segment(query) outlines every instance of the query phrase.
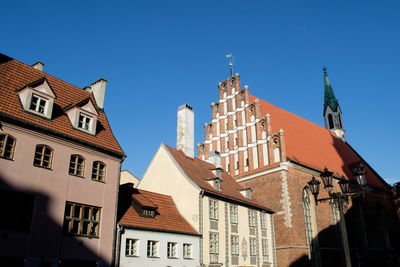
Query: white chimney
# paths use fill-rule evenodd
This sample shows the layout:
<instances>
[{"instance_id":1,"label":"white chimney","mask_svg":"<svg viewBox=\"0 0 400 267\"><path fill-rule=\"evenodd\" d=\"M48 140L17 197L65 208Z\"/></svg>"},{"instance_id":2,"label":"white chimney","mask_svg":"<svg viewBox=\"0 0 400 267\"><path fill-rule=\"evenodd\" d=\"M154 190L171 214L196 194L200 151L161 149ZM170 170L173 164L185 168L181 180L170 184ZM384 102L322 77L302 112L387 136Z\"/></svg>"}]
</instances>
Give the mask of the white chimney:
<instances>
[{"instance_id":1,"label":"white chimney","mask_svg":"<svg viewBox=\"0 0 400 267\"><path fill-rule=\"evenodd\" d=\"M210 151L209 153L207 162L208 162L215 165L216 168L221 168L221 157L220 152L216 151Z\"/></svg>"},{"instance_id":2,"label":"white chimney","mask_svg":"<svg viewBox=\"0 0 400 267\"><path fill-rule=\"evenodd\" d=\"M91 91L96 101L97 106L101 109L105 108L104 107L104 104L105 90L107 82L105 79L101 78L100 79L93 83L92 83L91 87ZM85 89L88 91L90 90Z\"/></svg>"},{"instance_id":3,"label":"white chimney","mask_svg":"<svg viewBox=\"0 0 400 267\"><path fill-rule=\"evenodd\" d=\"M34 68L40 71L43 71L44 65L44 63L38 61L38 62L35 63L31 66Z\"/></svg>"},{"instance_id":4,"label":"white chimney","mask_svg":"<svg viewBox=\"0 0 400 267\"><path fill-rule=\"evenodd\" d=\"M194 115L193 108L187 104L182 104L184 105L179 106L177 113L177 144L176 148L183 151L186 156L193 158L194 156Z\"/></svg>"}]
</instances>

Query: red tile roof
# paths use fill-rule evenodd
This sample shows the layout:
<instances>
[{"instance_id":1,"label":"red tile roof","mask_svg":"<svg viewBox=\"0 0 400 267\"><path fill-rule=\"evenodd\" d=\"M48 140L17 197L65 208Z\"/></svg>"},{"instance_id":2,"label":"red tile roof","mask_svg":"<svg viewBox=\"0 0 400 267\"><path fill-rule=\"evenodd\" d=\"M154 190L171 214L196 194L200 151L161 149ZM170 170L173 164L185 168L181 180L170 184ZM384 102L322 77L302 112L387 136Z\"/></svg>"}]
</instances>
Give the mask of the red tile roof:
<instances>
[{"instance_id":1,"label":"red tile roof","mask_svg":"<svg viewBox=\"0 0 400 267\"><path fill-rule=\"evenodd\" d=\"M83 141L90 145L115 153L122 158L125 154L113 134L104 112L100 112L98 119L98 130L95 136L83 132L73 128L67 116L62 110L70 105L75 105L86 99L90 98L94 104L96 103L92 94L86 91L20 62L10 58L0 53L0 118L11 117L20 121L32 124L60 136L64 136L79 142ZM20 89L31 83L40 79L45 77L56 95L52 119L50 120L35 115L28 112L24 112L20 103L16 90Z\"/></svg>"},{"instance_id":2,"label":"red tile roof","mask_svg":"<svg viewBox=\"0 0 400 267\"><path fill-rule=\"evenodd\" d=\"M192 158L185 155L181 150L177 150L169 146L165 145L168 150L185 173L194 183L206 192L222 197L236 201L240 203L258 208L273 213L272 210L257 202L253 200L250 200L243 196L239 191L245 189L238 183L226 172L222 170L222 180L220 184L220 190L215 189L207 180L216 176L214 174L211 170L216 168L214 165L204 161L197 158Z\"/></svg>"},{"instance_id":3,"label":"red tile roof","mask_svg":"<svg viewBox=\"0 0 400 267\"><path fill-rule=\"evenodd\" d=\"M144 190L132 188L130 192L126 187L120 191L120 197L118 211L120 214L118 223L122 225L129 225L137 228L162 231L185 233L195 235L199 234L194 229L179 213L171 197L170 196ZM148 203L153 203L157 208L157 215L153 218L140 216L136 209L132 208L132 198L138 199L139 197L143 202L145 198ZM121 194L128 194L132 197L123 197Z\"/></svg>"},{"instance_id":4,"label":"red tile roof","mask_svg":"<svg viewBox=\"0 0 400 267\"><path fill-rule=\"evenodd\" d=\"M263 100L250 95L250 101L253 102L258 99L261 105L261 111L263 115L269 113L271 117L272 130L277 133L283 128L286 147L286 155L290 160L319 170L323 170L325 166L337 176L337 172L340 176L343 174L349 179L356 180L349 166L354 163L362 161L366 163L347 142L344 142L329 130L324 128L298 116L275 106ZM368 181L368 185L380 189L386 190L390 188L388 184L367 164L364 164L367 172L366 176Z\"/></svg>"}]
</instances>

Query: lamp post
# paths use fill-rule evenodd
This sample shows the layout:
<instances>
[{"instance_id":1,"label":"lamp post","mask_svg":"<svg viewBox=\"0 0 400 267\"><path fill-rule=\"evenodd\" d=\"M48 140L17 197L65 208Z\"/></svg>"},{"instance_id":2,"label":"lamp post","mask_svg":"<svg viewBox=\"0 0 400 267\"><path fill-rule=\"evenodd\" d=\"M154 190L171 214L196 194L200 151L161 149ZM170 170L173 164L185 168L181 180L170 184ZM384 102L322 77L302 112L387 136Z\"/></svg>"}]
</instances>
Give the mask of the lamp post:
<instances>
[{"instance_id":1,"label":"lamp post","mask_svg":"<svg viewBox=\"0 0 400 267\"><path fill-rule=\"evenodd\" d=\"M347 202L349 197L357 197L361 195L364 197L365 196L363 187L367 185L366 174L365 168L362 163L360 163L351 169L355 177L356 177L357 183L362 189L362 191L354 192L350 192L350 181L346 179L342 174L342 178L334 178L339 180L338 184L340 185L341 192L332 192L333 184L332 186L333 176L333 172L331 172L325 167L323 172L321 172L320 177L324 185L324 189L327 189L330 197L326 198L318 199L318 196L320 188L320 181L313 176L311 180L307 183L311 192L314 196L316 205L318 205L318 202L322 202L329 201L331 205L335 205L338 207L340 215L340 219L339 223L341 231L341 237L343 242L343 246L345 261L347 267L351 267L351 263L350 252L348 244L347 233L344 214L343 209L343 200Z\"/></svg>"}]
</instances>

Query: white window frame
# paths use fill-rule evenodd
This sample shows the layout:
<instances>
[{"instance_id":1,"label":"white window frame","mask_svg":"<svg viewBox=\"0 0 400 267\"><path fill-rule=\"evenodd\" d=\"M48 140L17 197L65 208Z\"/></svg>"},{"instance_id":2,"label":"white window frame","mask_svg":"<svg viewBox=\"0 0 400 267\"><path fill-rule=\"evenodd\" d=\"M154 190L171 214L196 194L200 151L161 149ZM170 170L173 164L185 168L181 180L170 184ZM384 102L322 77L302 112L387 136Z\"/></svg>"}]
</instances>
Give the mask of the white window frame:
<instances>
[{"instance_id":1,"label":"white window frame","mask_svg":"<svg viewBox=\"0 0 400 267\"><path fill-rule=\"evenodd\" d=\"M192 245L193 244L185 243L183 245L183 258L186 259L192 259Z\"/></svg>"},{"instance_id":2,"label":"white window frame","mask_svg":"<svg viewBox=\"0 0 400 267\"><path fill-rule=\"evenodd\" d=\"M84 113L80 112L79 112L78 116L77 127L79 129L88 132L92 132L93 119L94 118ZM82 121L81 119L82 117Z\"/></svg>"},{"instance_id":3,"label":"white window frame","mask_svg":"<svg viewBox=\"0 0 400 267\"><path fill-rule=\"evenodd\" d=\"M266 213L262 212L260 214L260 221L261 229L267 229L267 217Z\"/></svg>"},{"instance_id":4,"label":"white window frame","mask_svg":"<svg viewBox=\"0 0 400 267\"><path fill-rule=\"evenodd\" d=\"M250 238L249 240L250 256L256 256L257 254L256 245L257 243L255 238Z\"/></svg>"},{"instance_id":5,"label":"white window frame","mask_svg":"<svg viewBox=\"0 0 400 267\"><path fill-rule=\"evenodd\" d=\"M168 242L167 245L167 257L170 258L177 258L177 243L175 242Z\"/></svg>"},{"instance_id":6,"label":"white window frame","mask_svg":"<svg viewBox=\"0 0 400 267\"><path fill-rule=\"evenodd\" d=\"M238 224L238 206L236 205L230 204L230 222L234 224Z\"/></svg>"},{"instance_id":7,"label":"white window frame","mask_svg":"<svg viewBox=\"0 0 400 267\"><path fill-rule=\"evenodd\" d=\"M155 258L159 257L159 253L158 252L159 248L158 247L159 241L152 240L148 240L147 243L147 257L151 258Z\"/></svg>"},{"instance_id":8,"label":"white window frame","mask_svg":"<svg viewBox=\"0 0 400 267\"><path fill-rule=\"evenodd\" d=\"M249 226L251 227L255 227L256 225L256 211L254 210L249 210Z\"/></svg>"},{"instance_id":9,"label":"white window frame","mask_svg":"<svg viewBox=\"0 0 400 267\"><path fill-rule=\"evenodd\" d=\"M218 208L218 201L214 199L209 199L209 213L210 219L217 220L218 220L219 216L217 215L219 215Z\"/></svg>"},{"instance_id":10,"label":"white window frame","mask_svg":"<svg viewBox=\"0 0 400 267\"><path fill-rule=\"evenodd\" d=\"M47 108L48 102L49 100L34 93L32 93L31 99L29 105L29 111L42 115L46 115ZM34 98L38 99L37 100L36 103L34 103ZM32 105L35 105L34 109L33 107L32 109ZM39 105L42 103L44 103L43 105ZM41 112L41 108L42 106L42 110Z\"/></svg>"},{"instance_id":11,"label":"white window frame","mask_svg":"<svg viewBox=\"0 0 400 267\"><path fill-rule=\"evenodd\" d=\"M263 262L267 262L269 257L268 242L268 240L266 239L262 239L262 250Z\"/></svg>"},{"instance_id":12,"label":"white window frame","mask_svg":"<svg viewBox=\"0 0 400 267\"><path fill-rule=\"evenodd\" d=\"M125 251L125 255L128 257L138 257L139 255L139 240L137 239L126 238L126 242L125 244L126 248Z\"/></svg>"},{"instance_id":13,"label":"white window frame","mask_svg":"<svg viewBox=\"0 0 400 267\"><path fill-rule=\"evenodd\" d=\"M231 255L238 256L239 256L239 236L237 235L231 235Z\"/></svg>"},{"instance_id":14,"label":"white window frame","mask_svg":"<svg viewBox=\"0 0 400 267\"><path fill-rule=\"evenodd\" d=\"M219 254L219 238L218 233L210 232L210 238L209 236L210 246L210 254Z\"/></svg>"}]
</instances>

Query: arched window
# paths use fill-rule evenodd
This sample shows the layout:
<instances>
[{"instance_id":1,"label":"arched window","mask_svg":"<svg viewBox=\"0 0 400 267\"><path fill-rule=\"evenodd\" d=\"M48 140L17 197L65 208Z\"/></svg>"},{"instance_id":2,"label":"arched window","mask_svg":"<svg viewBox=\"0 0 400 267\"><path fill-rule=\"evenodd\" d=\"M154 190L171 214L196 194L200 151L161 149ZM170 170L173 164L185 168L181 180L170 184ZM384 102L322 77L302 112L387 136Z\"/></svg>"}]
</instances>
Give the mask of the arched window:
<instances>
[{"instance_id":1,"label":"arched window","mask_svg":"<svg viewBox=\"0 0 400 267\"><path fill-rule=\"evenodd\" d=\"M84 173L85 161L83 157L79 155L75 154L71 156L69 170L69 174L81 177L85 176L84 175Z\"/></svg>"},{"instance_id":2,"label":"arched window","mask_svg":"<svg viewBox=\"0 0 400 267\"><path fill-rule=\"evenodd\" d=\"M328 117L329 129L333 129L334 127L332 114L328 114Z\"/></svg>"},{"instance_id":3,"label":"arched window","mask_svg":"<svg viewBox=\"0 0 400 267\"><path fill-rule=\"evenodd\" d=\"M315 205L313 197L311 196L311 192L306 188L305 188L302 195L303 201L303 206L305 226L305 230L307 245L310 251L309 256L316 266L318 266L319 259L318 250L318 241L316 235L316 226L315 209Z\"/></svg>"},{"instance_id":4,"label":"arched window","mask_svg":"<svg viewBox=\"0 0 400 267\"><path fill-rule=\"evenodd\" d=\"M339 122L339 127L342 128L343 128L342 123L342 121L340 113L338 114Z\"/></svg>"},{"instance_id":5,"label":"arched window","mask_svg":"<svg viewBox=\"0 0 400 267\"><path fill-rule=\"evenodd\" d=\"M14 159L13 158L15 146L15 142L16 144L15 138L7 134L0 134L0 158L10 159Z\"/></svg>"},{"instance_id":6,"label":"arched window","mask_svg":"<svg viewBox=\"0 0 400 267\"><path fill-rule=\"evenodd\" d=\"M105 178L106 166L103 162L98 161L94 161L93 163L92 176L92 180L94 180L104 182Z\"/></svg>"},{"instance_id":7,"label":"arched window","mask_svg":"<svg viewBox=\"0 0 400 267\"><path fill-rule=\"evenodd\" d=\"M39 167L47 168L51 168L53 152L53 149L46 145L44 145L40 144L42 145L37 145L36 148L35 152L33 165Z\"/></svg>"}]
</instances>

